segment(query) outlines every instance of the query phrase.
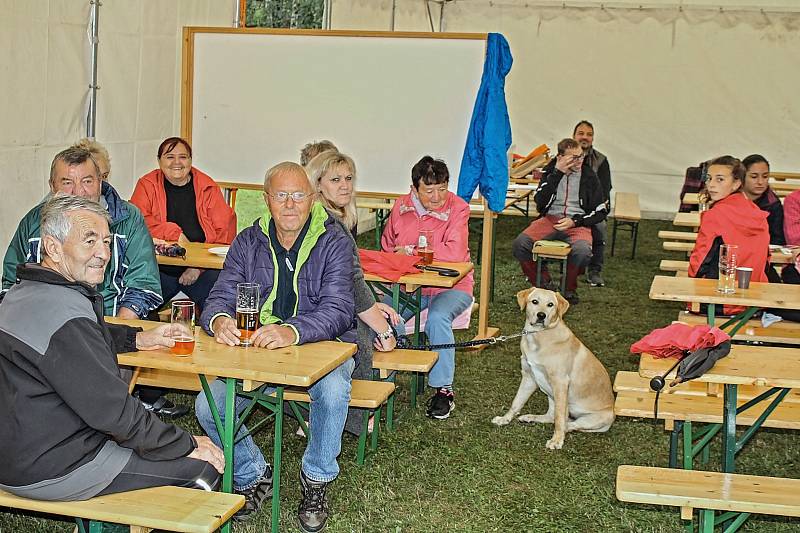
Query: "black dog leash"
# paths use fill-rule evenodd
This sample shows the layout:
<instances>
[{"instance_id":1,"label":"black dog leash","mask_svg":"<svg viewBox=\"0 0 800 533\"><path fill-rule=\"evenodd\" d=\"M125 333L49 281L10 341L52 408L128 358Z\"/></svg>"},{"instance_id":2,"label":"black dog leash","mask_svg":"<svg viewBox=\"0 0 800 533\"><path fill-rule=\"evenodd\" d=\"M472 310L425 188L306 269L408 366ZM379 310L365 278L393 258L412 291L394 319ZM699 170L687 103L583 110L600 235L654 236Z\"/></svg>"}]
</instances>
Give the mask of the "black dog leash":
<instances>
[{"instance_id":1,"label":"black dog leash","mask_svg":"<svg viewBox=\"0 0 800 533\"><path fill-rule=\"evenodd\" d=\"M419 345L413 345L409 335L395 335L397 342L397 348L401 349L420 350L432 350L478 346L488 344L493 345L499 342L504 342L518 338L535 332L524 330L518 333L507 335L503 335L458 343L439 344L433 345L429 344Z\"/></svg>"}]
</instances>

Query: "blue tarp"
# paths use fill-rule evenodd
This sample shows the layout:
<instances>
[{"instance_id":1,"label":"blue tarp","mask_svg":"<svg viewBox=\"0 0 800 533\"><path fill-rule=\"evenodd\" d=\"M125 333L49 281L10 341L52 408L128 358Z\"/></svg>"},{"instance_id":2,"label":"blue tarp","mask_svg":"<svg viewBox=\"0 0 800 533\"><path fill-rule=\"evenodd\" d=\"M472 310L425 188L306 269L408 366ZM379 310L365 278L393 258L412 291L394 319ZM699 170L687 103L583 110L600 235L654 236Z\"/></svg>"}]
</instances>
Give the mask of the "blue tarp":
<instances>
[{"instance_id":1,"label":"blue tarp","mask_svg":"<svg viewBox=\"0 0 800 533\"><path fill-rule=\"evenodd\" d=\"M458 195L469 203L477 186L481 194L487 199L489 207L492 211L498 212L504 209L508 183L508 160L507 151L511 143L511 131L504 91L505 79L511 68L513 60L508 43L501 34L489 33L485 62L480 86L474 108L461 165L458 186Z\"/></svg>"}]
</instances>

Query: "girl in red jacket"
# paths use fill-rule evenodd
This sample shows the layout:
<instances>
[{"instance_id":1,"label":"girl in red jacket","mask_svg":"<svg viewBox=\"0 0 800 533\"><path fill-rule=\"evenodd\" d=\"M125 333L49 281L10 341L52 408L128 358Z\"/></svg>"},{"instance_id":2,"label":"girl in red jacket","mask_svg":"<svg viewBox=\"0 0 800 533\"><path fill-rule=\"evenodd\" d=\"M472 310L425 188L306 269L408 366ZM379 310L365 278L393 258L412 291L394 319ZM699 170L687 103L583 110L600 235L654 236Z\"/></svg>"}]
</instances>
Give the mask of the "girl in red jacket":
<instances>
[{"instance_id":1,"label":"girl in red jacket","mask_svg":"<svg viewBox=\"0 0 800 533\"><path fill-rule=\"evenodd\" d=\"M235 213L226 203L216 182L206 174L192 166L192 149L188 142L179 137L171 137L162 142L157 151L158 168L140 178L134 191L131 200L141 211L153 239L175 242L182 236L188 241L195 242L230 244L235 236L237 223ZM218 270L207 270L174 266L159 266L163 298L166 303L181 290L198 305L198 316L219 274Z\"/></svg>"},{"instance_id":2,"label":"girl in red jacket","mask_svg":"<svg viewBox=\"0 0 800 533\"><path fill-rule=\"evenodd\" d=\"M708 168L708 179L706 186L712 207L701 214L701 222L695 246L690 257L688 275L692 277L718 279L719 246L723 244L738 245L737 265L753 268L751 282L768 282L765 270L768 263L770 235L767 220L768 214L757 207L741 190L746 170L739 160L731 156L722 156L710 161ZM724 311L725 315L739 313L742 308L725 306Z\"/></svg>"}]
</instances>

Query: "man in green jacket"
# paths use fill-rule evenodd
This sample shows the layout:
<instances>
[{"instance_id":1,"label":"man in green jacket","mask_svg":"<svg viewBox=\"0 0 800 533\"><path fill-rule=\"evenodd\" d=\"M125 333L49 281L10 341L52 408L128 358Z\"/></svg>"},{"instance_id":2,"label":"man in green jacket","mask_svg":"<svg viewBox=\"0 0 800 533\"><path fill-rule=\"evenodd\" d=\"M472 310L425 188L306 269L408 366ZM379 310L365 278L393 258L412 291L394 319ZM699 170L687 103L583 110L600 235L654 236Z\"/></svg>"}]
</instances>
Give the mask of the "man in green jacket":
<instances>
[{"instance_id":1,"label":"man in green jacket","mask_svg":"<svg viewBox=\"0 0 800 533\"><path fill-rule=\"evenodd\" d=\"M57 154L52 162L49 182L51 193L60 193L84 197L99 203L109 212L112 222L110 229L112 234L111 251L112 256L106 268L103 282L96 287L104 301L104 315L127 319L146 318L149 312L161 306L163 302L157 265L153 249L153 242L140 211L136 206L122 199L114 188L100 177L100 171L96 161L89 151L77 146L72 146ZM3 264L2 296L17 282L16 270L18 265L26 263L39 263L42 259L40 232L40 212L44 203L40 203L26 214L20 222L6 253ZM140 390L142 401L157 414L169 417L181 416L189 411L185 406L175 406L163 397L163 392L153 389Z\"/></svg>"}]
</instances>

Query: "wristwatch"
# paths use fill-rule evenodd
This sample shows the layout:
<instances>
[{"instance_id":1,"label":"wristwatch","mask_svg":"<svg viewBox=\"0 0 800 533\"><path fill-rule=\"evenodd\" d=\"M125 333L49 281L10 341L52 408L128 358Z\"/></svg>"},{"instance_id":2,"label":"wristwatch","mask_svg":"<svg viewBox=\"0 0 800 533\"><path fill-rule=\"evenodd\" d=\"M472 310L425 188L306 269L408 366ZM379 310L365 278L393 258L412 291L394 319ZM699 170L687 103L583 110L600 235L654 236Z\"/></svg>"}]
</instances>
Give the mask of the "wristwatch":
<instances>
[{"instance_id":1,"label":"wristwatch","mask_svg":"<svg viewBox=\"0 0 800 533\"><path fill-rule=\"evenodd\" d=\"M394 331L392 327L390 326L385 332L379 333L375 336L379 339L383 341L386 341L393 337L394 337Z\"/></svg>"}]
</instances>

